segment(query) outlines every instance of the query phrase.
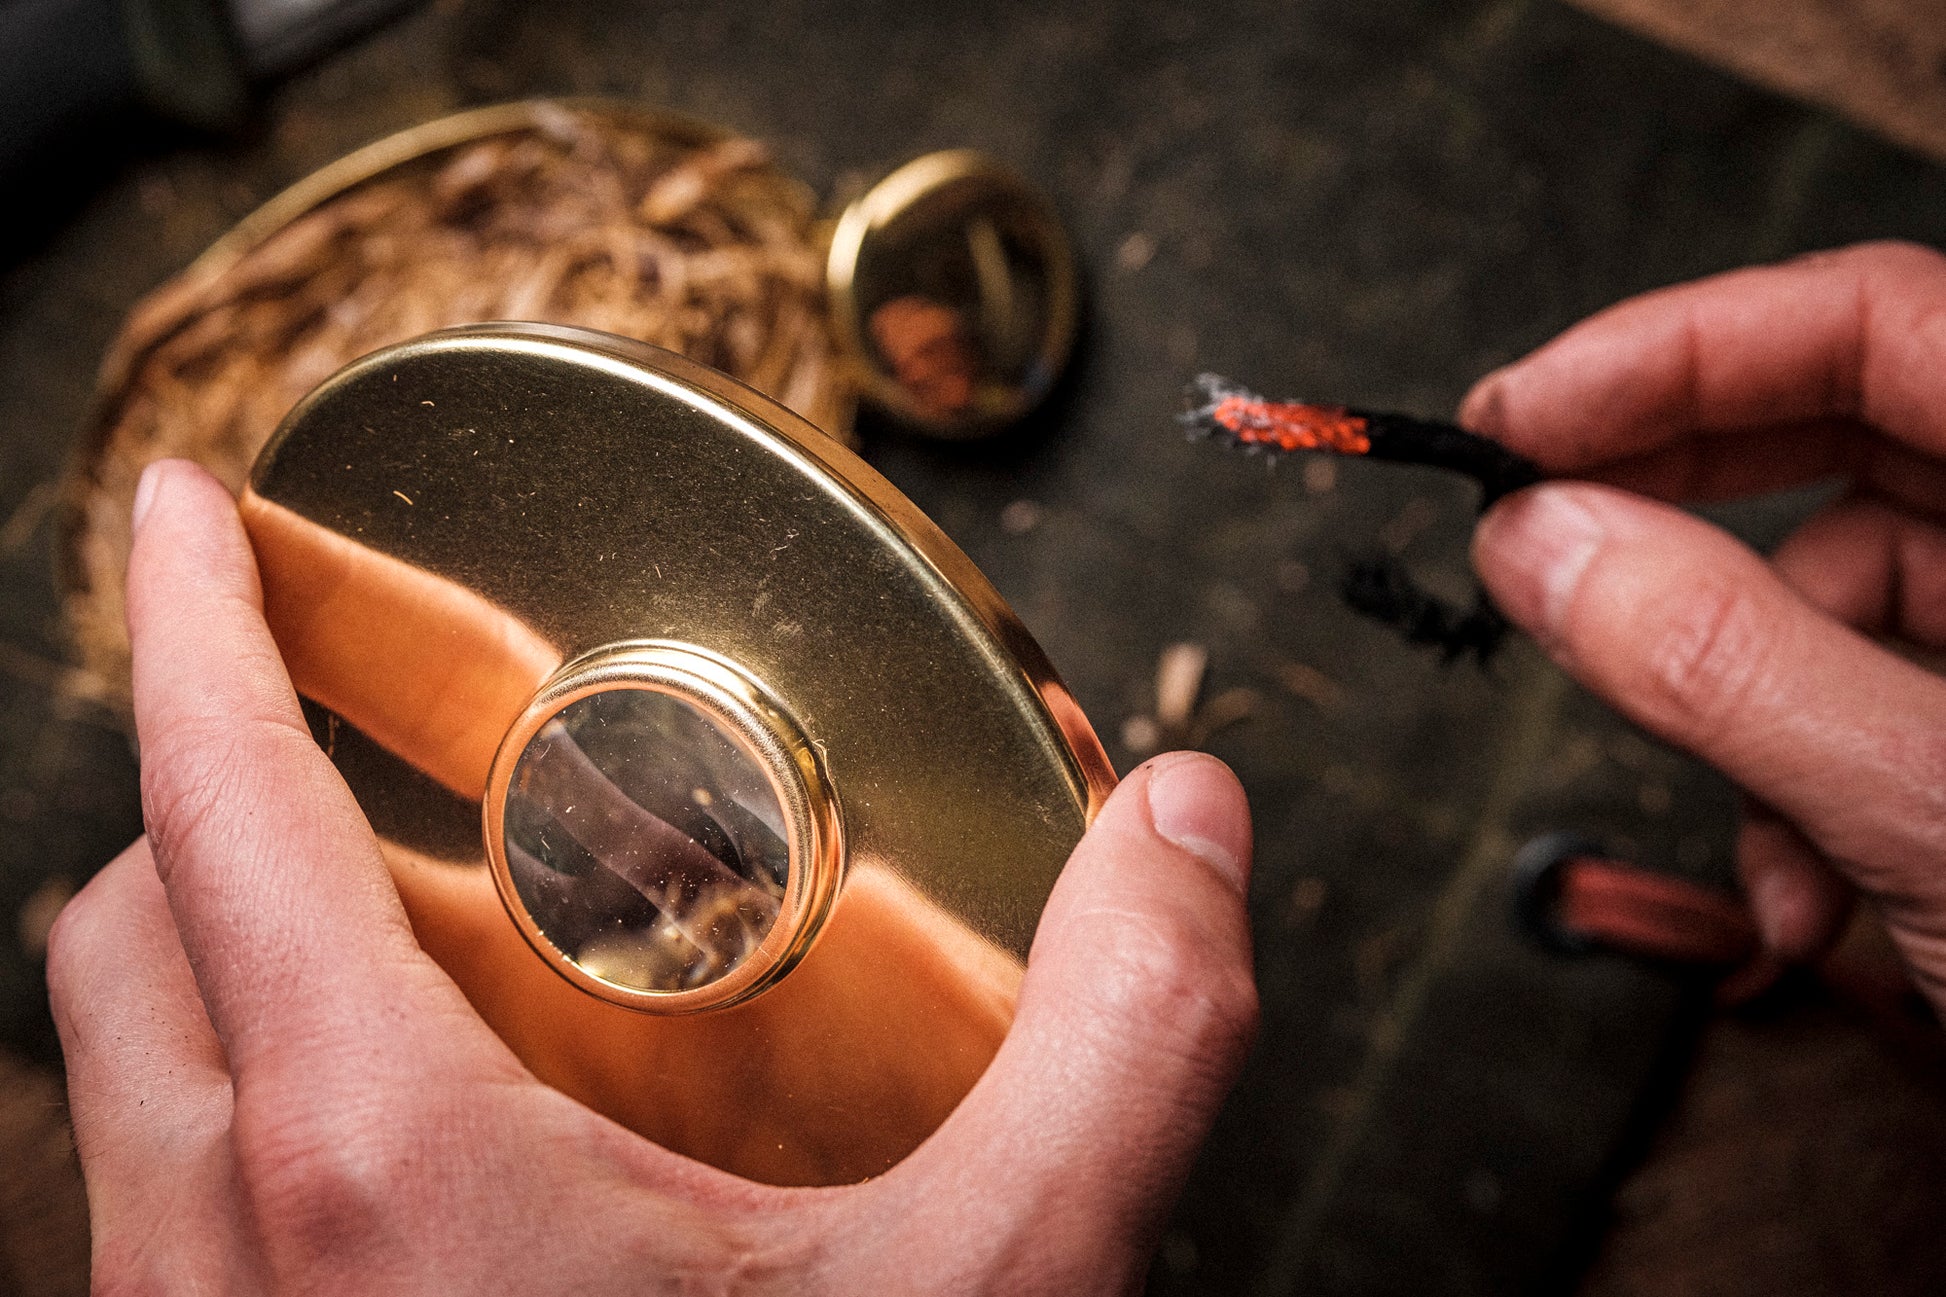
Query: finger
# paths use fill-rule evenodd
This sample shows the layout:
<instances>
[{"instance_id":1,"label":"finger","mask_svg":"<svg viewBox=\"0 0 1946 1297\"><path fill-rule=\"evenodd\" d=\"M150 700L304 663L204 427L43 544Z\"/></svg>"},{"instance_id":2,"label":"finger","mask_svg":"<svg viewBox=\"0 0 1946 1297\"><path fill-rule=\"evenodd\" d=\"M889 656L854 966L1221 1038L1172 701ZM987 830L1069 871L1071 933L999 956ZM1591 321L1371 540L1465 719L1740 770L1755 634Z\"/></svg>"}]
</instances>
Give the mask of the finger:
<instances>
[{"instance_id":1,"label":"finger","mask_svg":"<svg viewBox=\"0 0 1946 1297\"><path fill-rule=\"evenodd\" d=\"M1854 892L1848 883L1794 825L1763 806L1747 803L1736 843L1737 871L1766 951L1786 962L1809 962L1821 956L1836 942L1850 914Z\"/></svg>"},{"instance_id":2,"label":"finger","mask_svg":"<svg viewBox=\"0 0 1946 1297\"><path fill-rule=\"evenodd\" d=\"M1772 560L1782 579L1817 609L1867 634L1896 636L1926 646L1946 646L1946 529L1874 497L1853 495L1834 502L1808 520L1781 545Z\"/></svg>"},{"instance_id":3,"label":"finger","mask_svg":"<svg viewBox=\"0 0 1946 1297\"><path fill-rule=\"evenodd\" d=\"M887 1178L892 1193L906 1193L915 1178L928 1181L926 1214L911 1227L992 1238L1056 1210L1077 1245L1068 1252L1092 1266L1105 1257L1143 1257L1254 1036L1257 1006L1244 901L1251 847L1247 806L1233 775L1213 758L1185 753L1159 757L1130 776L1113 795L1068 864L1041 920L1012 1031L987 1074L942 1130ZM1094 1273L1056 1278L1048 1290L1114 1287L1119 1278Z\"/></svg>"},{"instance_id":4,"label":"finger","mask_svg":"<svg viewBox=\"0 0 1946 1297\"><path fill-rule=\"evenodd\" d=\"M1771 559L1781 579L1815 609L1866 634L1898 636L1927 646L1946 643L1946 610L1938 606L1946 591L1946 531L1872 495L1848 495L1825 507L1788 537ZM1739 871L1767 948L1793 963L1821 958L1838 941L1851 914L1855 894L1850 885L1793 825L1759 803L1747 803L1738 843Z\"/></svg>"},{"instance_id":5,"label":"finger","mask_svg":"<svg viewBox=\"0 0 1946 1297\"><path fill-rule=\"evenodd\" d=\"M1670 500L1705 501L1722 500L1786 489L1810 481L1850 474L1857 471L1863 443L1876 436L1850 420L1819 420L1810 422L1717 432L1706 436L1681 439L1655 449L1577 470L1575 474L1642 494Z\"/></svg>"},{"instance_id":6,"label":"finger","mask_svg":"<svg viewBox=\"0 0 1946 1297\"><path fill-rule=\"evenodd\" d=\"M1489 512L1476 535L1475 563L1495 599L1569 671L1645 727L1705 758L1802 829L1811 844L1885 904L1918 971L1946 993L1946 792L1946 684L1807 606L1759 557L1716 529L1672 508L1602 487L1558 483L1523 492Z\"/></svg>"},{"instance_id":7,"label":"finger","mask_svg":"<svg viewBox=\"0 0 1946 1297\"><path fill-rule=\"evenodd\" d=\"M1768 267L1737 271L1637 297L1590 318L1530 356L1482 380L1462 403L1461 421L1560 473L1578 473L1713 433L1832 421L1862 421L1907 446L1931 454L1946 453L1946 258L1914 245L1870 244ZM1807 479L1841 464L1866 469L1875 444L1868 439L1836 446L1804 461Z\"/></svg>"},{"instance_id":8,"label":"finger","mask_svg":"<svg viewBox=\"0 0 1946 1297\"><path fill-rule=\"evenodd\" d=\"M326 1058L367 1053L367 1041L422 996L438 996L440 981L414 942L369 828L342 780L311 739L262 618L254 562L227 490L200 468L177 460L151 465L138 491L128 599L144 809L154 855L182 941L213 1024L239 1077L268 1054L301 1068Z\"/></svg>"},{"instance_id":9,"label":"finger","mask_svg":"<svg viewBox=\"0 0 1946 1297\"><path fill-rule=\"evenodd\" d=\"M1679 440L1647 452L1577 470L1576 476L1671 501L1720 501L1786 489L1825 479L1849 476L1860 485L1929 517L1946 517L1946 464L1881 436L1856 420L1820 420L1719 432Z\"/></svg>"},{"instance_id":10,"label":"finger","mask_svg":"<svg viewBox=\"0 0 1946 1297\"><path fill-rule=\"evenodd\" d=\"M208 1021L144 839L108 864L63 910L49 936L47 971L51 1009L62 1039L72 1112L84 1160L110 1167L116 1179L166 1166L183 1149L227 1125L230 1079L222 1049Z\"/></svg>"},{"instance_id":11,"label":"finger","mask_svg":"<svg viewBox=\"0 0 1946 1297\"><path fill-rule=\"evenodd\" d=\"M202 1271L192 1249L177 1249L167 1241L191 1235L213 1246L230 1230L227 1138L232 1110L231 1082L221 1047L207 1019L145 842L139 841L101 871L64 909L49 936L48 975L50 1002L66 1060L70 1114L87 1188L98 1266L124 1245L153 1249L140 1268L153 1276L185 1280ZM109 1268L131 1264L133 1258L122 1255Z\"/></svg>"}]
</instances>

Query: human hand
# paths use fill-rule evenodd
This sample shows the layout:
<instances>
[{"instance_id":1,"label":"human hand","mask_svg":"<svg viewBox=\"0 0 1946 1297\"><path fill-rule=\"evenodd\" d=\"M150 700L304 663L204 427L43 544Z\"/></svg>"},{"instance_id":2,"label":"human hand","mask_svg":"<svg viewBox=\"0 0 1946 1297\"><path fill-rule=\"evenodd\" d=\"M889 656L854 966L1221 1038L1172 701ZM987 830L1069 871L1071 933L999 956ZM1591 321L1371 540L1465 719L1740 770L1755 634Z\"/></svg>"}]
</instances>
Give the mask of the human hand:
<instances>
[{"instance_id":1,"label":"human hand","mask_svg":"<svg viewBox=\"0 0 1946 1297\"><path fill-rule=\"evenodd\" d=\"M1923 992L1946 1013L1946 682L1876 641L1946 648L1946 257L1911 245L1875 244L1732 273L1638 297L1599 314L1477 385L1461 407L1462 423L1538 460L1546 470L1608 484L1548 483L1507 499L1483 519L1473 551L1481 577L1498 602L1563 667L1643 726L1722 768L1750 797L1737 847L1739 871L1767 949L1778 959L1809 959L1836 939L1854 887L1874 901ZM1729 498L1837 475L1850 479L1850 490L1803 525L1767 563L1725 533L1679 510L1615 488L1671 500Z\"/></svg>"},{"instance_id":2,"label":"human hand","mask_svg":"<svg viewBox=\"0 0 1946 1297\"><path fill-rule=\"evenodd\" d=\"M717 1291L1122 1292L1140 1283L1150 1244L1253 1034L1256 1006L1243 904L1251 837L1241 790L1219 762L1185 753L1156 759L1125 780L1076 851L1046 907L1008 1039L977 1086L934 1137L881 1178L840 1189L781 1189L749 1183L664 1150L542 1085L526 1072L414 940L372 834L342 781L310 738L261 615L254 562L227 491L197 468L167 462L151 469L138 498L129 605L147 837L112 863L65 909L50 939L49 978L92 1215L96 1291L390 1293Z\"/></svg>"}]
</instances>

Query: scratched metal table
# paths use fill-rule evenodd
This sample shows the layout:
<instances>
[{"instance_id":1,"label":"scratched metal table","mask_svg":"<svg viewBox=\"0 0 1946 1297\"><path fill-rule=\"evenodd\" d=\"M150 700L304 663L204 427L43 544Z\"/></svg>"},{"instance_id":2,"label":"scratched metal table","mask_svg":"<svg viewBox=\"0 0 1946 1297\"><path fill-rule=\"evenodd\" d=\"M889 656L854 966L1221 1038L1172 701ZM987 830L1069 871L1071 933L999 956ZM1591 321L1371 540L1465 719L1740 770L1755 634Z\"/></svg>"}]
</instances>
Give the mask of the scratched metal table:
<instances>
[{"instance_id":1,"label":"scratched metal table","mask_svg":"<svg viewBox=\"0 0 1946 1297\"><path fill-rule=\"evenodd\" d=\"M1625 293L1758 259L1878 235L1946 242L1946 174L1818 114L1783 103L1544 0L1443 3L987 3L958 6L473 1L416 14L278 90L254 139L226 144L144 139L79 185L36 196L0 276L0 539L0 904L11 914L79 882L138 830L134 760L110 717L69 694L49 568L55 521L44 507L86 403L94 363L127 305L279 186L373 136L466 104L541 92L618 92L718 120L769 142L783 165L835 195L928 148L989 148L1050 189L1078 240L1092 304L1076 375L1049 411L998 445L941 447L868 426L866 453L982 564L1041 640L1126 770L1166 644L1208 647L1207 696L1229 691L1245 717L1207 737L1250 788L1262 852L1252 898L1265 1012L1263 1039L1163 1241L1151 1286L1159 1293L1481 1294L1569 1288L1651 1080L1680 1062L1696 989L1616 959L1562 960L1527 947L1506 922L1505 866L1530 831L1571 825L1672 869L1725 879L1733 798L1711 778L1619 725L1518 643L1485 672L1441 663L1344 610L1332 588L1347 556L1389 547L1431 583L1462 592L1470 498L1438 475L1361 464L1265 466L1181 441L1170 420L1182 378L1208 366L1275 390L1443 414L1476 376ZM29 912L24 945L0 941L0 1043L22 1085L55 1063ZM19 1292L74 1291L76 1244L54 1230L0 1248ZM1758 540L1775 534L1789 505L1742 510L1733 520ZM15 1186L0 1204L73 1194L66 1184Z\"/></svg>"}]
</instances>

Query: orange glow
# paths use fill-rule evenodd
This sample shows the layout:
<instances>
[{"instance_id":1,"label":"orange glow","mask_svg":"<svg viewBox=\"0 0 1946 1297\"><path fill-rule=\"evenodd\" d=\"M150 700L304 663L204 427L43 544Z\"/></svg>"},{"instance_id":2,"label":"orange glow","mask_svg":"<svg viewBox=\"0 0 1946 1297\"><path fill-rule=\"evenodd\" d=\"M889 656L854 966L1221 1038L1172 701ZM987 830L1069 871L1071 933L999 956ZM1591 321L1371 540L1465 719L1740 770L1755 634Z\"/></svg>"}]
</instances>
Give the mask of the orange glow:
<instances>
[{"instance_id":1,"label":"orange glow","mask_svg":"<svg viewBox=\"0 0 1946 1297\"><path fill-rule=\"evenodd\" d=\"M1274 402L1231 394L1221 399L1210 413L1211 419L1234 435L1241 444L1266 446L1280 451L1321 450L1354 455L1368 453L1372 443L1366 433L1367 421L1340 408L1295 402Z\"/></svg>"}]
</instances>

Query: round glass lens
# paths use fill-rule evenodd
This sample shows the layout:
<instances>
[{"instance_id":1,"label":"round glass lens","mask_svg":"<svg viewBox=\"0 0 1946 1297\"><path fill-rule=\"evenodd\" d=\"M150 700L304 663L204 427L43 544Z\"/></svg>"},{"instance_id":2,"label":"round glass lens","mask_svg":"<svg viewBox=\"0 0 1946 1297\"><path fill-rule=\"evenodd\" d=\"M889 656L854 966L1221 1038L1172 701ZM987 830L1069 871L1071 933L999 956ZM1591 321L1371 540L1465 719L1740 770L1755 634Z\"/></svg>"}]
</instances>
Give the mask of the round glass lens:
<instances>
[{"instance_id":1,"label":"round glass lens","mask_svg":"<svg viewBox=\"0 0 1946 1297\"><path fill-rule=\"evenodd\" d=\"M536 926L561 952L594 977L634 990L677 993L709 985L738 967L761 943L778 916L789 873L789 838L784 809L763 767L715 718L679 696L648 688L621 686L588 695L559 710L528 743L516 765L505 804L504 847L515 888Z\"/></svg>"}]
</instances>

